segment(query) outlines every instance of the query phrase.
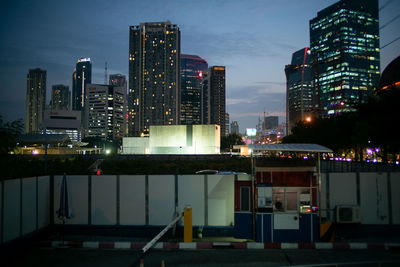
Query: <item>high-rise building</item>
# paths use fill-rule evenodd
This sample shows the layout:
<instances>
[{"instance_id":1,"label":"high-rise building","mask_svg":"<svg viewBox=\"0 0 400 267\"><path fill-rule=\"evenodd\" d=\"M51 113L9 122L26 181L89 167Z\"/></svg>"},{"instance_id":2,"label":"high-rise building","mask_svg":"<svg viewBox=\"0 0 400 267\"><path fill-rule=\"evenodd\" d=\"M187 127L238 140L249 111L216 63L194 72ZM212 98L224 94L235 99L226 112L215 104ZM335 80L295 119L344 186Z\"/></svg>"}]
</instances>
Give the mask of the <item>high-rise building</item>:
<instances>
[{"instance_id":1,"label":"high-rise building","mask_svg":"<svg viewBox=\"0 0 400 267\"><path fill-rule=\"evenodd\" d=\"M239 134L239 126L237 121L232 121L230 125L231 129L231 133L234 133Z\"/></svg>"},{"instance_id":2,"label":"high-rise building","mask_svg":"<svg viewBox=\"0 0 400 267\"><path fill-rule=\"evenodd\" d=\"M50 105L52 110L69 110L70 106L70 98L71 96L70 92L69 87L65 85L60 84L58 85L53 85L52 88L52 94L51 105Z\"/></svg>"},{"instance_id":3,"label":"high-rise building","mask_svg":"<svg viewBox=\"0 0 400 267\"><path fill-rule=\"evenodd\" d=\"M26 120L25 127L26 133L40 133L40 125L43 119L46 103L46 71L39 68L34 69L30 69L27 78L26 104Z\"/></svg>"},{"instance_id":4,"label":"high-rise building","mask_svg":"<svg viewBox=\"0 0 400 267\"><path fill-rule=\"evenodd\" d=\"M204 124L215 124L220 125L221 131L221 136L225 136L226 132L225 114L226 112L226 99L225 66L213 66L208 69L208 72L203 83L203 96L202 113L203 117L202 122Z\"/></svg>"},{"instance_id":5,"label":"high-rise building","mask_svg":"<svg viewBox=\"0 0 400 267\"><path fill-rule=\"evenodd\" d=\"M109 85L110 85L123 88L126 93L126 96L127 96L127 83L126 76L121 74L110 74L109 79ZM126 111L125 117L129 116L128 115L128 97L126 97L125 98L125 113ZM124 136L128 136L128 121L126 118L125 123L125 132Z\"/></svg>"},{"instance_id":6,"label":"high-rise building","mask_svg":"<svg viewBox=\"0 0 400 267\"><path fill-rule=\"evenodd\" d=\"M129 136L148 136L150 125L175 125L180 124L180 31L177 25L172 24L169 21L165 22L142 23L138 26L130 26L129 53Z\"/></svg>"},{"instance_id":7,"label":"high-rise building","mask_svg":"<svg viewBox=\"0 0 400 267\"><path fill-rule=\"evenodd\" d=\"M311 114L314 108L313 97L313 73L311 63L311 50L307 47L306 47L292 54L291 64L285 66L285 71L287 84L286 99L287 104L286 121L290 132L297 122L306 120L304 119Z\"/></svg>"},{"instance_id":8,"label":"high-rise building","mask_svg":"<svg viewBox=\"0 0 400 267\"><path fill-rule=\"evenodd\" d=\"M230 118L229 113L225 113L225 136L229 135L230 123Z\"/></svg>"},{"instance_id":9,"label":"high-rise building","mask_svg":"<svg viewBox=\"0 0 400 267\"><path fill-rule=\"evenodd\" d=\"M124 136L125 131L126 113L125 106L126 90L121 87L116 87L111 85L93 84L88 84L86 94L86 112L87 130L86 137L100 137L108 141L121 138Z\"/></svg>"},{"instance_id":10,"label":"high-rise building","mask_svg":"<svg viewBox=\"0 0 400 267\"><path fill-rule=\"evenodd\" d=\"M318 12L318 16L310 21L310 45L313 56L314 78L315 90L317 99L316 104L323 117L349 111L354 111L357 105L366 101L367 97L372 95L379 82L380 65L379 34L379 19L378 0L342 0Z\"/></svg>"},{"instance_id":11,"label":"high-rise building","mask_svg":"<svg viewBox=\"0 0 400 267\"><path fill-rule=\"evenodd\" d=\"M91 83L92 72L92 68L90 58L80 58L77 62L73 73L72 88L72 110L84 110L85 99L84 98L86 94L86 90L87 84Z\"/></svg>"},{"instance_id":12,"label":"high-rise building","mask_svg":"<svg viewBox=\"0 0 400 267\"><path fill-rule=\"evenodd\" d=\"M188 55L182 54L181 57L181 114L180 116L181 124L186 125L201 124L201 94L202 90L203 74L207 73L208 68L208 64L206 60L201 58L196 55Z\"/></svg>"},{"instance_id":13,"label":"high-rise building","mask_svg":"<svg viewBox=\"0 0 400 267\"><path fill-rule=\"evenodd\" d=\"M279 117L277 116L268 116L264 118L264 123L263 128L267 129L265 130L273 129L277 128L279 125Z\"/></svg>"},{"instance_id":14,"label":"high-rise building","mask_svg":"<svg viewBox=\"0 0 400 267\"><path fill-rule=\"evenodd\" d=\"M126 76L121 74L110 74L109 77L109 85L115 86L117 87L121 87L125 89L126 91L127 87L127 83Z\"/></svg>"}]
</instances>

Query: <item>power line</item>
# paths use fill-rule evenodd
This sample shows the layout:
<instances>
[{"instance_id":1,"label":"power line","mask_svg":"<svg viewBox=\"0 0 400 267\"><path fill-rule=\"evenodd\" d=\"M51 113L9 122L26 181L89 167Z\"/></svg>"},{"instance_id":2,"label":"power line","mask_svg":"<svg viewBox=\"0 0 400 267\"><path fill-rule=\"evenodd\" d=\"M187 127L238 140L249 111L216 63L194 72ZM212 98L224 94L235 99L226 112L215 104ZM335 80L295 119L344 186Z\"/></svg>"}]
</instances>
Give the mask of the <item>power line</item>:
<instances>
[{"instance_id":1,"label":"power line","mask_svg":"<svg viewBox=\"0 0 400 267\"><path fill-rule=\"evenodd\" d=\"M399 14L393 18L385 24L379 28L380 30L387 26L397 19L398 18L400 18L400 14Z\"/></svg>"},{"instance_id":2,"label":"power line","mask_svg":"<svg viewBox=\"0 0 400 267\"><path fill-rule=\"evenodd\" d=\"M385 45L380 48L381 49L382 49L395 42L399 40L400 40L400 36L398 37L392 41Z\"/></svg>"}]
</instances>

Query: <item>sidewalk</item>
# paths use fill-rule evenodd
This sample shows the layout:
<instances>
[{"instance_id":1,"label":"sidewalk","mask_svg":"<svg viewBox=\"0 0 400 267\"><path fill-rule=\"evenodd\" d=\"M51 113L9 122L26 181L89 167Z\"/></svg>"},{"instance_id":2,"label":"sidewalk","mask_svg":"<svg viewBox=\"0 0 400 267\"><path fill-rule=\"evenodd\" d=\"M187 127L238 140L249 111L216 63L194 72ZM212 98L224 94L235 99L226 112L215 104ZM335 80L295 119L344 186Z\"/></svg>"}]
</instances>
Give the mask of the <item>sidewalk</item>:
<instances>
[{"instance_id":1,"label":"sidewalk","mask_svg":"<svg viewBox=\"0 0 400 267\"><path fill-rule=\"evenodd\" d=\"M299 249L338 250L344 250L387 249L400 249L400 242L336 242L332 243L328 242L304 243L258 243L251 240L239 239L231 237L206 237L208 238L194 239L193 242L181 242L178 240L170 240L162 242L157 242L153 247L153 249L187 249L191 250L202 249L216 249L220 248L243 249L284 249L288 250ZM66 237L64 242L60 240L51 240L39 242L41 247L48 247L57 248L63 245L74 248L127 249L141 249L151 240L132 240L132 238L126 238L126 240L113 240L112 237L103 238L96 240L92 238L90 240L86 239L84 240L77 237L72 238Z\"/></svg>"}]
</instances>

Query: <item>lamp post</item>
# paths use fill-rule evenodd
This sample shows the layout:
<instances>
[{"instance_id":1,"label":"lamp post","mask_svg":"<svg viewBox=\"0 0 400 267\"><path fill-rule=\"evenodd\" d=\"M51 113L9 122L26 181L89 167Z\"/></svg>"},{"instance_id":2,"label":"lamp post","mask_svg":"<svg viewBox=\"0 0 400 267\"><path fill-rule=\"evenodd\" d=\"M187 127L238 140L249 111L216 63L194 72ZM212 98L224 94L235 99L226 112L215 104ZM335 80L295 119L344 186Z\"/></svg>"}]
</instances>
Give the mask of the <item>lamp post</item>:
<instances>
[{"instance_id":1,"label":"lamp post","mask_svg":"<svg viewBox=\"0 0 400 267\"><path fill-rule=\"evenodd\" d=\"M252 232L253 240L256 240L256 220L255 201L255 160L253 156L253 150L249 153L251 153L251 180L252 196L251 200L252 210Z\"/></svg>"}]
</instances>

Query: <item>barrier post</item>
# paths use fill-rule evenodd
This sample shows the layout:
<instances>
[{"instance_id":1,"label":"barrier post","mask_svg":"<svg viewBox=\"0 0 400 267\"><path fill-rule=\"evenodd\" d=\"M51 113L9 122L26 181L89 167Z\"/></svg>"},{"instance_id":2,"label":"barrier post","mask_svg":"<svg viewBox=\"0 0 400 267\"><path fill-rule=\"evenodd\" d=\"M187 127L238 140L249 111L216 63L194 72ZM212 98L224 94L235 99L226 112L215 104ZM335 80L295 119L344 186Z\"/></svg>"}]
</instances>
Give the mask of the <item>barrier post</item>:
<instances>
[{"instance_id":1,"label":"barrier post","mask_svg":"<svg viewBox=\"0 0 400 267\"><path fill-rule=\"evenodd\" d=\"M192 209L190 206L186 206L184 212L184 242L192 242L193 240L193 236L192 217Z\"/></svg>"}]
</instances>

